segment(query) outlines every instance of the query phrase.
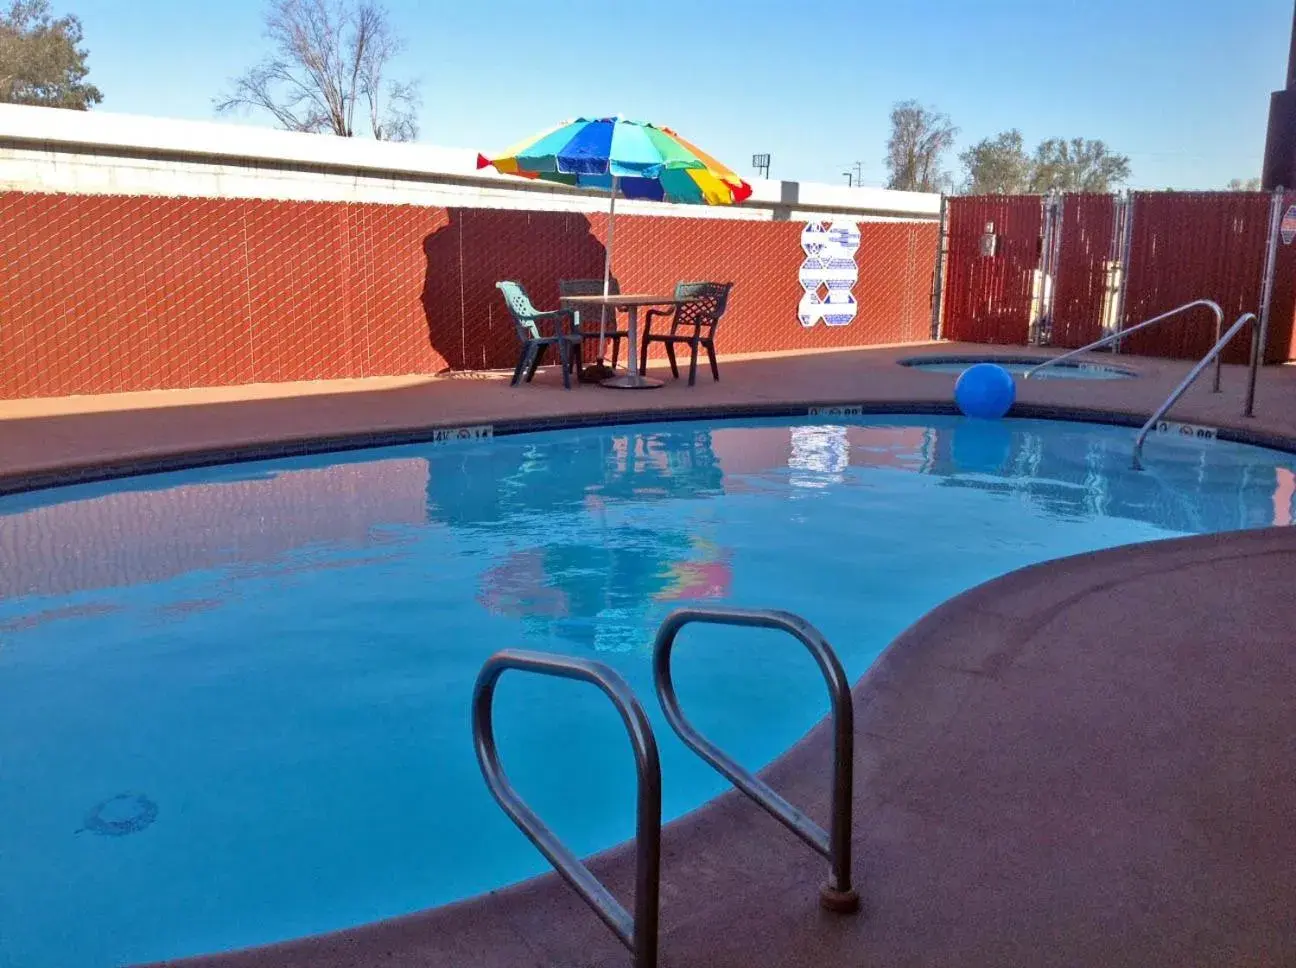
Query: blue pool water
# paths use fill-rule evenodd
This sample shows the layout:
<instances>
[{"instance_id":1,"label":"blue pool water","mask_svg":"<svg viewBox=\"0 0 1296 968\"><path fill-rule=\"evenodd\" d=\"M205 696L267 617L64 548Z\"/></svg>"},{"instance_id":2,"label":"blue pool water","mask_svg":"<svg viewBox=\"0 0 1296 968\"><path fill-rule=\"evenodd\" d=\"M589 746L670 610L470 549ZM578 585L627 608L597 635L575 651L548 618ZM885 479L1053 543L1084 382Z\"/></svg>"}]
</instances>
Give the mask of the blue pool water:
<instances>
[{"instance_id":1,"label":"blue pool water","mask_svg":"<svg viewBox=\"0 0 1296 968\"><path fill-rule=\"evenodd\" d=\"M1127 542L1290 522L1295 462L1289 455L1229 443L1153 437L1142 475L1128 470L1133 430L1080 424L886 416L828 425L792 419L591 429L245 464L0 499L0 965L28 968L103 966L242 946L336 928L447 902L542 871L545 864L488 797L472 753L467 709L474 675L492 650L512 645L599 657L623 672L647 704L661 743L666 817L675 817L723 790L723 782L683 748L662 721L650 690L649 641L669 609L696 601L785 608L808 617L838 649L852 678L863 674L885 644L929 609L966 588L1023 565ZM497 698L502 757L521 792L581 854L609 846L632 833L633 771L628 743L611 707L590 687L506 675ZM805 650L772 633L691 627L676 648L679 694L693 721L753 768L778 756L827 711L822 682Z\"/></svg>"},{"instance_id":2,"label":"blue pool water","mask_svg":"<svg viewBox=\"0 0 1296 968\"><path fill-rule=\"evenodd\" d=\"M960 374L973 365L984 362L995 363L1015 375L1022 375L1043 361L1039 359L1016 359L992 356L950 358L946 357L916 358L899 361L901 365L924 372ZM1107 380L1128 379L1137 375L1130 371L1119 367L1094 363L1066 361L1043 369L1033 375L1030 379L1069 380Z\"/></svg>"}]
</instances>

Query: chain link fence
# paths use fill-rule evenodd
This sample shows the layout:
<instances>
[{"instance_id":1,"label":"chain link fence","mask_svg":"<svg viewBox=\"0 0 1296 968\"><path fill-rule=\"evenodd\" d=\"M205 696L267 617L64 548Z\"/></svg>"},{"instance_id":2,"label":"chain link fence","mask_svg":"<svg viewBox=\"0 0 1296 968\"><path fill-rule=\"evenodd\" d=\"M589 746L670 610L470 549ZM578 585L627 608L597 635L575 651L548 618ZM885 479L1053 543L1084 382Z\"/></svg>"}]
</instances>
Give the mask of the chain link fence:
<instances>
[{"instance_id":1,"label":"chain link fence","mask_svg":"<svg viewBox=\"0 0 1296 968\"><path fill-rule=\"evenodd\" d=\"M347 203L10 193L0 193L0 398L21 398L512 367L517 340L494 283L505 278L521 281L541 309L557 306L557 282L564 278L602 278L608 219L579 213ZM848 326L803 328L797 320L802 223L700 218L625 216L617 220L614 272L624 291L669 292L684 279L734 282L733 297L716 339L723 355L829 349L927 340L937 232L935 222L863 222L854 293L859 312Z\"/></svg>"},{"instance_id":2,"label":"chain link fence","mask_svg":"<svg viewBox=\"0 0 1296 968\"><path fill-rule=\"evenodd\" d=\"M947 281L942 333L947 339L1018 345L1029 341L1057 347L1077 347L1197 299L1212 299L1224 309L1226 326L1244 312L1263 312L1266 272L1273 280L1265 354L1267 363L1291 359L1296 307L1296 247L1278 237L1274 195L1257 192L1134 192L1125 197L1084 194L963 197L949 199ZM1150 328L1121 341L1121 353L1198 360L1210 350L1215 338L1213 315L1201 308L1166 325ZM1250 358L1249 333L1237 338L1224 352L1225 362L1240 363ZM1296 202L1290 195L1281 200L1276 212L1290 212L1289 224L1296 223Z\"/></svg>"}]
</instances>

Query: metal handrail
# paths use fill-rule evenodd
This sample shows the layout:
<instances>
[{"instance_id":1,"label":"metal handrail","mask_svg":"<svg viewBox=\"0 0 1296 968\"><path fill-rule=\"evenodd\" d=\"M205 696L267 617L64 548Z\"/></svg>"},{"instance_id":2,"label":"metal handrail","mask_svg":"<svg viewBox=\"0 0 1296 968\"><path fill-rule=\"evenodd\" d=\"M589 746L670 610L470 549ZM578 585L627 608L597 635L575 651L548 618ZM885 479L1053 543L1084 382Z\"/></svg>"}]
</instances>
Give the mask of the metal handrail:
<instances>
[{"instance_id":1,"label":"metal handrail","mask_svg":"<svg viewBox=\"0 0 1296 968\"><path fill-rule=\"evenodd\" d=\"M635 968L656 968L658 944L661 816L661 779L658 752L651 725L627 682L606 664L580 658L506 649L490 657L479 672L474 690L472 708L473 737L478 761L489 789L506 813L633 954ZM500 767L493 726L492 707L497 680L509 668L587 682L597 686L612 700L628 731L635 757L638 780L636 834L635 912L633 918L571 850L567 848L517 794Z\"/></svg>"},{"instance_id":2,"label":"metal handrail","mask_svg":"<svg viewBox=\"0 0 1296 968\"><path fill-rule=\"evenodd\" d=\"M654 646L654 684L665 716L683 742L742 791L830 862L830 880L819 890L822 907L841 914L859 910L859 897L851 884L851 839L854 721L849 682L839 660L820 632L799 616L784 611L710 608L684 608L671 613L659 627ZM671 670L671 654L679 630L692 623L769 628L788 632L808 648L820 669L829 688L834 739L834 755L830 833L826 833L804 813L702 736L684 717L675 692Z\"/></svg>"},{"instance_id":3,"label":"metal handrail","mask_svg":"<svg viewBox=\"0 0 1296 968\"><path fill-rule=\"evenodd\" d=\"M1207 299L1197 299L1128 328L1106 336L1085 346L1052 358L1026 371L1022 379L1028 379L1038 371L1072 357L1112 343L1117 343L1123 338L1137 331L1161 322L1180 313L1199 306L1204 306L1212 310L1216 318L1215 339L1220 340L1224 317L1223 310L1215 301ZM1220 393L1221 383L1221 364L1217 361L1213 387L1213 392Z\"/></svg>"},{"instance_id":4,"label":"metal handrail","mask_svg":"<svg viewBox=\"0 0 1296 968\"><path fill-rule=\"evenodd\" d=\"M1241 315L1229 329L1216 342L1210 351L1192 369L1142 427L1137 436L1133 451L1132 461L1134 470L1143 470L1140 458L1145 440L1150 431L1191 385L1213 358L1218 361L1223 349L1246 324L1252 325L1252 339L1249 382L1243 416L1253 417L1256 375L1260 353L1259 319L1255 313L1248 312Z\"/></svg>"}]
</instances>

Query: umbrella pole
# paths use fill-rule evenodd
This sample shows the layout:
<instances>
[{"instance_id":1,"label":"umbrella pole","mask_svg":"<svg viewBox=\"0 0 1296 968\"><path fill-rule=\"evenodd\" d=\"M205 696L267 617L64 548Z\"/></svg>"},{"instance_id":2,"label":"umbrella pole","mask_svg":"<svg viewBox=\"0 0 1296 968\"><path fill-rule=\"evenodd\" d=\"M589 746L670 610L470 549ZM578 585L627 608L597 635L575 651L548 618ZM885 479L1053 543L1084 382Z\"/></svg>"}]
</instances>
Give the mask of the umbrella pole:
<instances>
[{"instance_id":1,"label":"umbrella pole","mask_svg":"<svg viewBox=\"0 0 1296 968\"><path fill-rule=\"evenodd\" d=\"M609 295L613 252L615 224L615 202L619 184L619 176L613 175L612 182L607 241L605 252L605 264L603 294L605 298ZM607 305L601 306L599 352L598 357L600 364L604 360L606 344L606 321Z\"/></svg>"}]
</instances>

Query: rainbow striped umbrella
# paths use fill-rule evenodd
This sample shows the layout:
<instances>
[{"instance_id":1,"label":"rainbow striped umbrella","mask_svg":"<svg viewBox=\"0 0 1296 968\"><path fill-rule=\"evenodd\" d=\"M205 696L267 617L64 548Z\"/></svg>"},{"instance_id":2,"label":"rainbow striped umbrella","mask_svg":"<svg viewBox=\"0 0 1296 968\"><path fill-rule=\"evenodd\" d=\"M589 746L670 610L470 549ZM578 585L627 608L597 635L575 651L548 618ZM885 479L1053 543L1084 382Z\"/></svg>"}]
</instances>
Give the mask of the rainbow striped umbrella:
<instances>
[{"instance_id":1,"label":"rainbow striped umbrella","mask_svg":"<svg viewBox=\"0 0 1296 968\"><path fill-rule=\"evenodd\" d=\"M611 275L616 197L688 204L726 205L741 202L752 194L751 186L731 170L668 128L617 117L568 121L517 144L493 159L478 155L478 169L491 166L501 173L609 192L611 200L605 263L604 294L608 293ZM605 327L600 328L600 363L602 359Z\"/></svg>"}]
</instances>

